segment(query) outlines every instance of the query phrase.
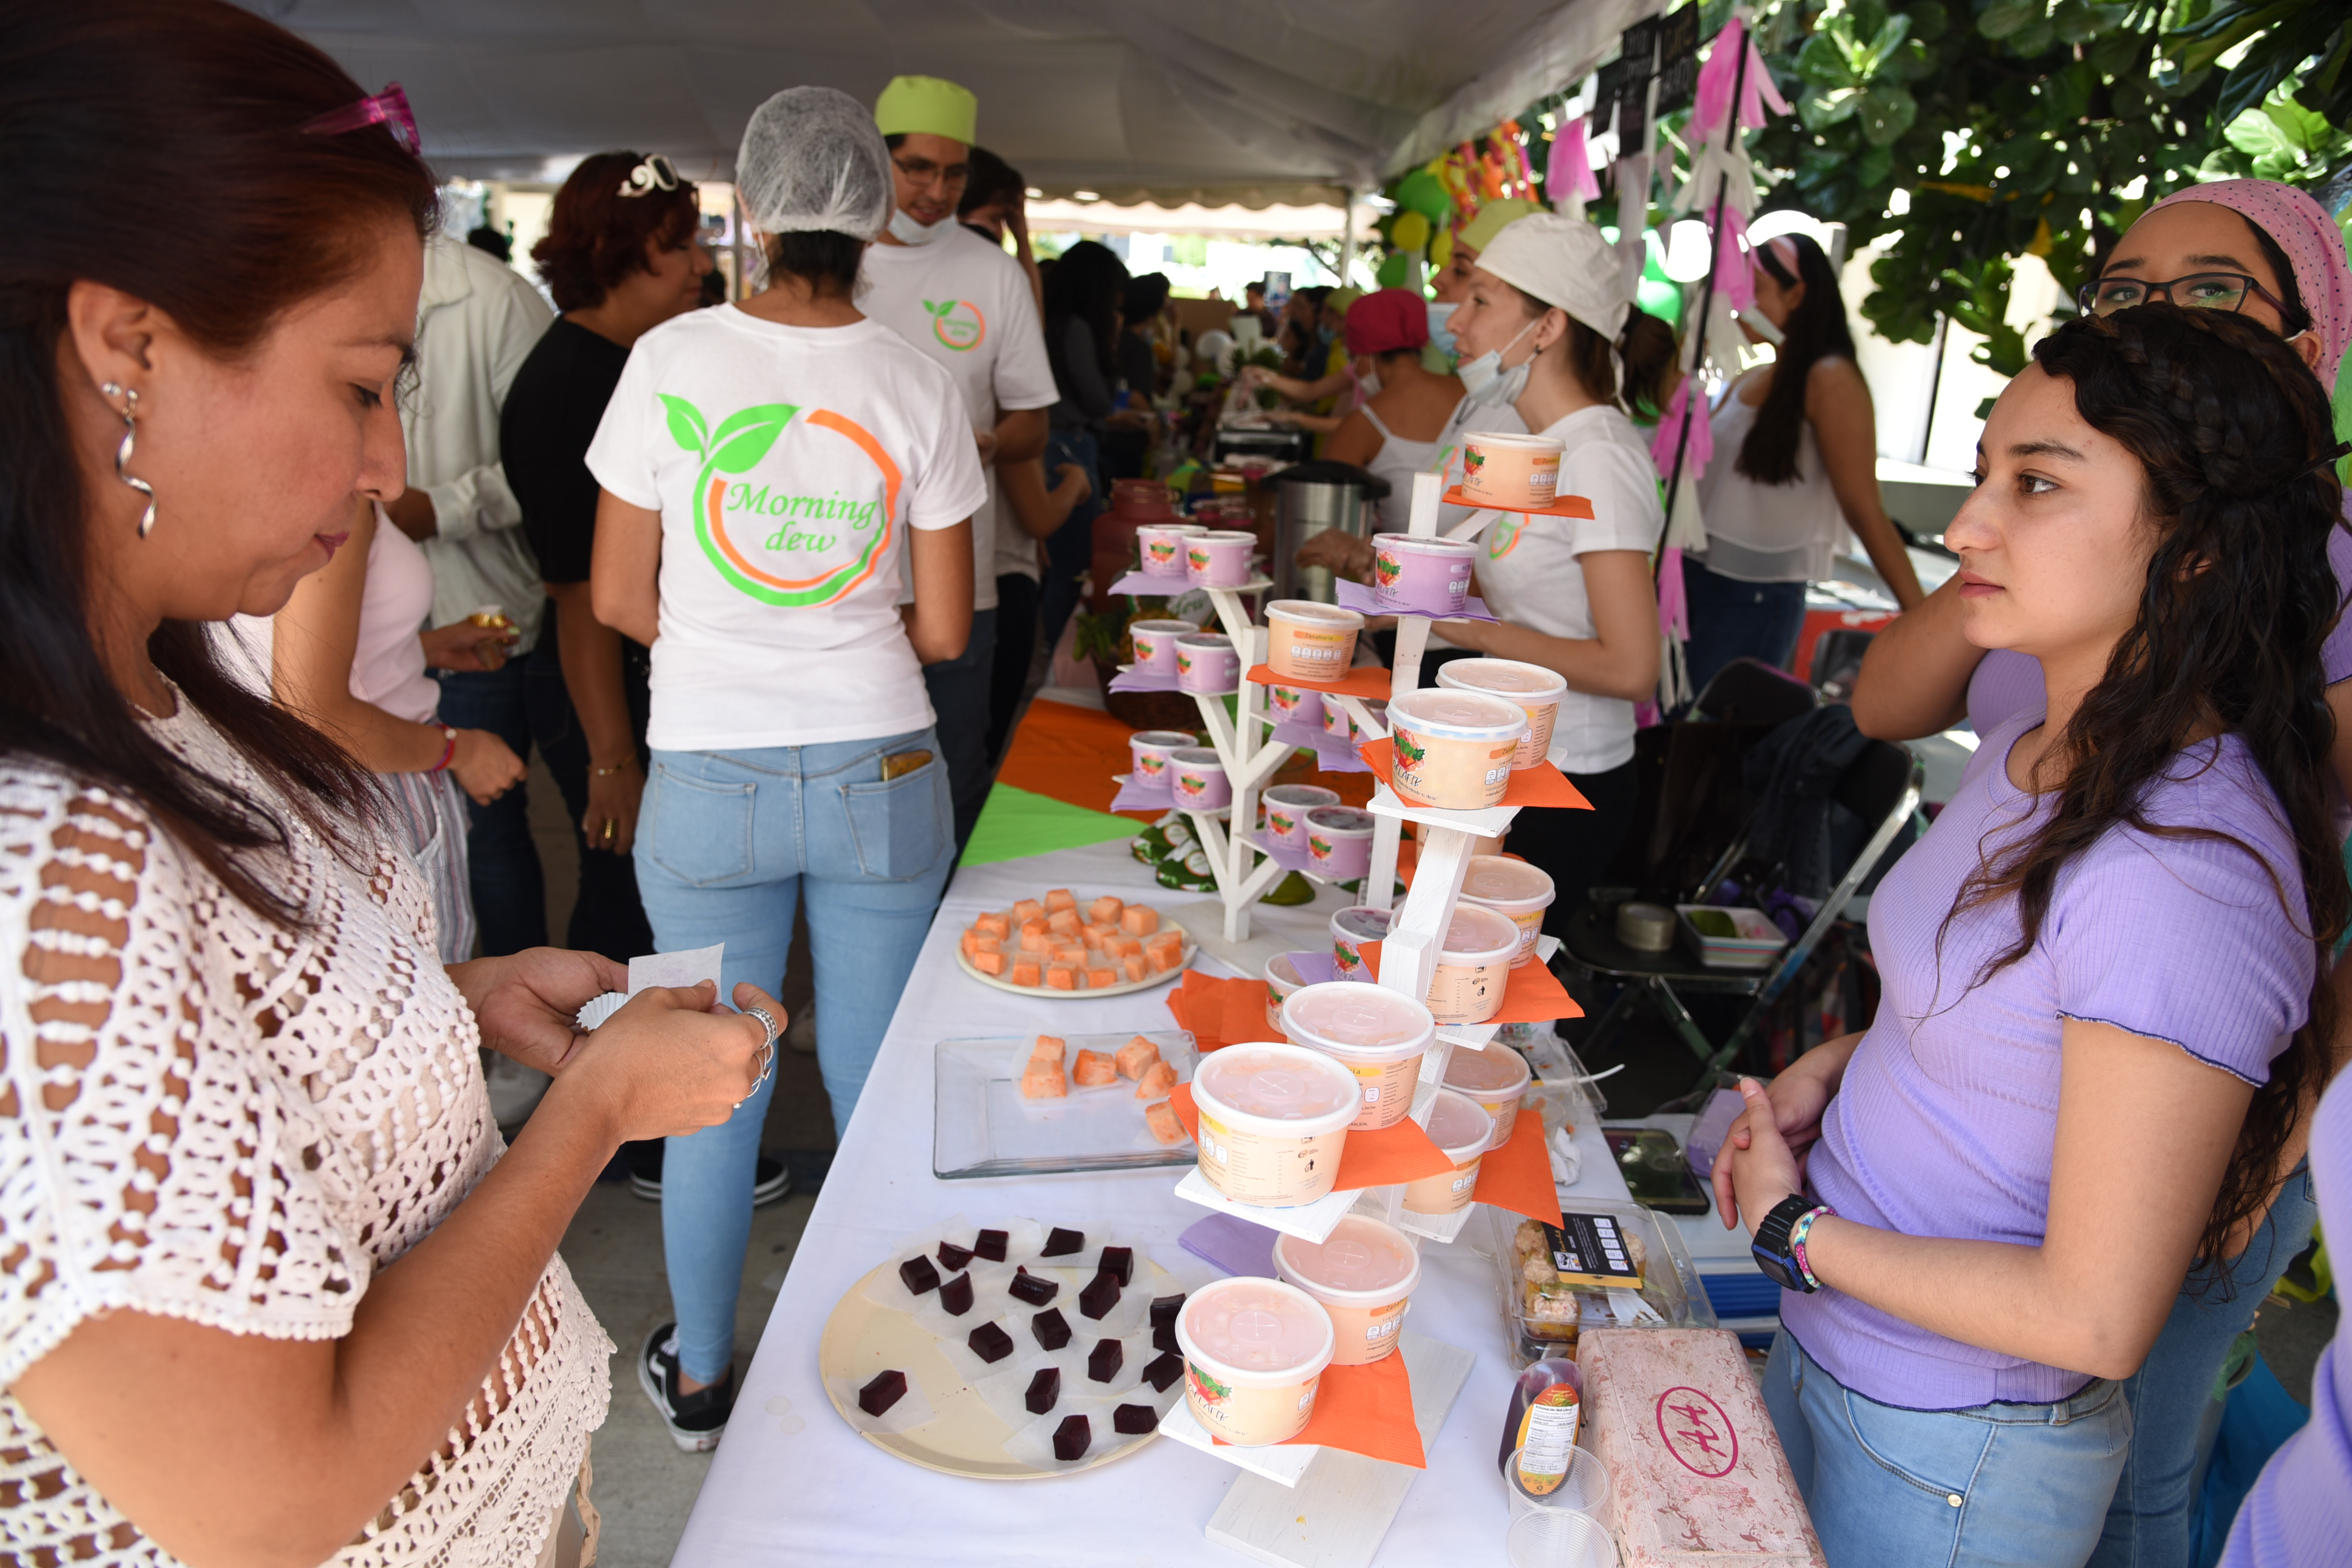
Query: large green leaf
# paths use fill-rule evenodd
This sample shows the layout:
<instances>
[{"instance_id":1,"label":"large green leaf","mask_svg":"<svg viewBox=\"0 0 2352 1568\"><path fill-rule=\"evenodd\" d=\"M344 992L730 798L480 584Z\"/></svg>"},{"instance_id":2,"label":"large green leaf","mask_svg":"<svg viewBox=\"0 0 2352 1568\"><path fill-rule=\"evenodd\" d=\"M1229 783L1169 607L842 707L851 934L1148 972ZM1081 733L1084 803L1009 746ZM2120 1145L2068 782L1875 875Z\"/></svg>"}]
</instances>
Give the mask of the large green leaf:
<instances>
[{"instance_id":1,"label":"large green leaf","mask_svg":"<svg viewBox=\"0 0 2352 1568\"><path fill-rule=\"evenodd\" d=\"M1855 88L1843 88L1825 92L1810 87L1801 95L1797 106L1800 117L1810 130L1820 131L1840 124L1853 118L1861 105L1863 90Z\"/></svg>"},{"instance_id":2,"label":"large green leaf","mask_svg":"<svg viewBox=\"0 0 2352 1568\"><path fill-rule=\"evenodd\" d=\"M1993 0L1977 17L1978 29L1986 38L2007 39L2031 23L2042 20L2047 12L2046 0Z\"/></svg>"},{"instance_id":3,"label":"large green leaf","mask_svg":"<svg viewBox=\"0 0 2352 1568\"><path fill-rule=\"evenodd\" d=\"M1799 52L1796 62L1799 78L1810 86L1828 89L1855 86L1856 79L1845 51L1828 31L1815 33Z\"/></svg>"},{"instance_id":4,"label":"large green leaf","mask_svg":"<svg viewBox=\"0 0 2352 1568\"><path fill-rule=\"evenodd\" d=\"M1863 95L1857 116L1866 140L1874 146L1883 147L1895 141L1910 128L1917 114L1917 102L1910 92L1898 85L1880 84L1869 88Z\"/></svg>"},{"instance_id":5,"label":"large green leaf","mask_svg":"<svg viewBox=\"0 0 2352 1568\"><path fill-rule=\"evenodd\" d=\"M2054 26L2046 17L2030 21L2010 36L2007 41L2012 54L2021 58L2032 58L2042 55L2051 48L2055 39Z\"/></svg>"},{"instance_id":6,"label":"large green leaf","mask_svg":"<svg viewBox=\"0 0 2352 1568\"><path fill-rule=\"evenodd\" d=\"M740 474L750 470L765 457L797 411L795 405L774 404L753 406L740 411L726 419L712 435L709 465L718 472Z\"/></svg>"},{"instance_id":7,"label":"large green leaf","mask_svg":"<svg viewBox=\"0 0 2352 1568\"><path fill-rule=\"evenodd\" d=\"M667 426L672 437L681 447L700 456L707 456L709 438L709 426L703 416L689 402L667 394L656 394L667 411Z\"/></svg>"}]
</instances>

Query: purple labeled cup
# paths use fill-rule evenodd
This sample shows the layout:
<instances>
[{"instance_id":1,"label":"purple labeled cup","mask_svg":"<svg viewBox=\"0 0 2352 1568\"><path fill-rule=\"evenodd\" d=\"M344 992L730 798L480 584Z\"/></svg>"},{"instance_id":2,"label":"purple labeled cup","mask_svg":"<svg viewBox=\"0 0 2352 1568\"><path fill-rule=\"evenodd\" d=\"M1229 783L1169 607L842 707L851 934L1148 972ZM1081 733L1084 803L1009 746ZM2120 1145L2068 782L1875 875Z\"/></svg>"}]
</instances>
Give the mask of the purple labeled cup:
<instances>
[{"instance_id":1,"label":"purple labeled cup","mask_svg":"<svg viewBox=\"0 0 2352 1568\"><path fill-rule=\"evenodd\" d=\"M1373 591L1374 604L1383 611L1438 616L1459 616L1465 610L1476 547L1471 541L1383 532L1373 538L1375 552Z\"/></svg>"}]
</instances>

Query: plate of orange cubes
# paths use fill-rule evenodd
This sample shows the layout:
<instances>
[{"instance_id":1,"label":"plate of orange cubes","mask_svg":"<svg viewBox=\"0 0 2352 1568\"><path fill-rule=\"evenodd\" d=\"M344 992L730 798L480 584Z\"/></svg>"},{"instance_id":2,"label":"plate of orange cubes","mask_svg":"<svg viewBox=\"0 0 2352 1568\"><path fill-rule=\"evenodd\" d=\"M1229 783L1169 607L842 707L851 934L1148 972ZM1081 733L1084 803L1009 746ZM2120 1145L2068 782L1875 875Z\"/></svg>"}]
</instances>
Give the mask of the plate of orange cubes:
<instances>
[{"instance_id":1,"label":"plate of orange cubes","mask_svg":"<svg viewBox=\"0 0 2352 1568\"><path fill-rule=\"evenodd\" d=\"M1181 1166L1195 1163L1195 1150L1169 1101L1173 1087L1190 1080L1200 1059L1194 1036L1173 1028L1097 1034L1034 1034L940 1041L935 1050L934 1174L948 1179Z\"/></svg>"},{"instance_id":2,"label":"plate of orange cubes","mask_svg":"<svg viewBox=\"0 0 2352 1568\"><path fill-rule=\"evenodd\" d=\"M1180 977L1198 950L1182 928L1150 907L1107 895L1082 905L1067 889L1055 889L1040 900L1019 900L1010 910L983 912L961 933L955 956L964 972L985 984L1020 994L1056 999L1111 996L1150 988Z\"/></svg>"}]
</instances>

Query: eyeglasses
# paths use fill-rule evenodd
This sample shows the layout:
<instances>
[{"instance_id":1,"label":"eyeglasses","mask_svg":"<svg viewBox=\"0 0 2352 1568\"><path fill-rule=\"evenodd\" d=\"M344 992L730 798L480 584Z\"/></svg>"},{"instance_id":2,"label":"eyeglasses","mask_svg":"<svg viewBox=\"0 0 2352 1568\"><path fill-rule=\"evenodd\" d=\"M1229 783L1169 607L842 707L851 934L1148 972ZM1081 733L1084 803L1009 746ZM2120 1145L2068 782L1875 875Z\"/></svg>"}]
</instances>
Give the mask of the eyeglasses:
<instances>
[{"instance_id":1,"label":"eyeglasses","mask_svg":"<svg viewBox=\"0 0 2352 1568\"><path fill-rule=\"evenodd\" d=\"M2261 299L2284 316L2287 310L2283 301L2247 275L2230 273L2201 273L2162 282L2119 277L2102 279L2078 290L2078 303L2084 314L2103 316L2147 302L2153 297L2184 308L2214 310L2232 312L2241 311L2249 294Z\"/></svg>"},{"instance_id":2,"label":"eyeglasses","mask_svg":"<svg viewBox=\"0 0 2352 1568\"><path fill-rule=\"evenodd\" d=\"M663 155L654 154L648 156L630 173L616 193L623 197L641 196L656 191L672 192L679 188L681 182L673 164Z\"/></svg>"},{"instance_id":3,"label":"eyeglasses","mask_svg":"<svg viewBox=\"0 0 2352 1568\"><path fill-rule=\"evenodd\" d=\"M894 156L892 162L902 175L918 185L926 185L937 183L950 186L959 186L967 183L970 175L970 164L953 164L942 165L927 159L919 158L909 161Z\"/></svg>"}]
</instances>

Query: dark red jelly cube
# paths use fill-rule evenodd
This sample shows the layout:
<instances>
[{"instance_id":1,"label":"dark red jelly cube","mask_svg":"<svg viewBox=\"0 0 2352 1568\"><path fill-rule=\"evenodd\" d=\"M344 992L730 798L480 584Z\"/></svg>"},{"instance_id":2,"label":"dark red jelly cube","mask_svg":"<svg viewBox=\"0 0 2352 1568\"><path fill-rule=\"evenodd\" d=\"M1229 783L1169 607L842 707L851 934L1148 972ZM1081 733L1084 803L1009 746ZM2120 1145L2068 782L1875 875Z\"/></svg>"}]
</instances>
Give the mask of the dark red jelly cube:
<instances>
[{"instance_id":1,"label":"dark red jelly cube","mask_svg":"<svg viewBox=\"0 0 2352 1568\"><path fill-rule=\"evenodd\" d=\"M1007 1287L1010 1293L1017 1300L1033 1306L1045 1306L1054 1299L1059 1289L1059 1282L1031 1274L1024 1268L1016 1270L1016 1275Z\"/></svg>"},{"instance_id":2,"label":"dark red jelly cube","mask_svg":"<svg viewBox=\"0 0 2352 1568\"><path fill-rule=\"evenodd\" d=\"M1091 1432L1089 1419L1082 1415L1072 1415L1060 1424L1054 1436L1054 1447L1056 1459L1063 1462L1072 1462L1083 1458L1091 1446Z\"/></svg>"},{"instance_id":3,"label":"dark red jelly cube","mask_svg":"<svg viewBox=\"0 0 2352 1568\"><path fill-rule=\"evenodd\" d=\"M1042 1348L1050 1351L1057 1350L1067 1344L1072 1337L1072 1330L1058 1309L1049 1309L1032 1316L1033 1333Z\"/></svg>"},{"instance_id":4,"label":"dark red jelly cube","mask_svg":"<svg viewBox=\"0 0 2352 1568\"><path fill-rule=\"evenodd\" d=\"M919 1256L900 1263L898 1272L902 1280L910 1292L919 1296L938 1288L940 1282L939 1274L929 1258Z\"/></svg>"},{"instance_id":5,"label":"dark red jelly cube","mask_svg":"<svg viewBox=\"0 0 2352 1568\"><path fill-rule=\"evenodd\" d=\"M1085 1242L1084 1233L1055 1226L1050 1233L1041 1252L1042 1257L1055 1257L1075 1254L1082 1251Z\"/></svg>"},{"instance_id":6,"label":"dark red jelly cube","mask_svg":"<svg viewBox=\"0 0 2352 1568\"><path fill-rule=\"evenodd\" d=\"M1164 1393L1182 1373L1183 1363L1180 1355L1171 1352L1161 1354L1147 1364L1142 1375L1145 1382L1149 1383L1156 1392Z\"/></svg>"},{"instance_id":7,"label":"dark red jelly cube","mask_svg":"<svg viewBox=\"0 0 2352 1568\"><path fill-rule=\"evenodd\" d=\"M1108 1269L1098 1273L1081 1292L1078 1298L1080 1311L1090 1320L1100 1320L1118 1300L1121 1294L1119 1279Z\"/></svg>"},{"instance_id":8,"label":"dark red jelly cube","mask_svg":"<svg viewBox=\"0 0 2352 1568\"><path fill-rule=\"evenodd\" d=\"M999 1324L990 1322L974 1329L968 1337L968 1347L984 1363L993 1363L1003 1359L1013 1352L1015 1343Z\"/></svg>"},{"instance_id":9,"label":"dark red jelly cube","mask_svg":"<svg viewBox=\"0 0 2352 1568\"><path fill-rule=\"evenodd\" d=\"M940 1305L950 1314L960 1316L969 1311L974 1303L974 1289L969 1274L963 1273L940 1286Z\"/></svg>"},{"instance_id":10,"label":"dark red jelly cube","mask_svg":"<svg viewBox=\"0 0 2352 1568\"><path fill-rule=\"evenodd\" d=\"M941 1242L937 1250L937 1256L941 1266L951 1271L962 1271L975 1255L972 1249L962 1247L950 1243Z\"/></svg>"},{"instance_id":11,"label":"dark red jelly cube","mask_svg":"<svg viewBox=\"0 0 2352 1568\"><path fill-rule=\"evenodd\" d=\"M1155 1351L1171 1353L1179 1353L1180 1348L1173 1327L1162 1327L1153 1329L1151 1343Z\"/></svg>"},{"instance_id":12,"label":"dark red jelly cube","mask_svg":"<svg viewBox=\"0 0 2352 1568\"><path fill-rule=\"evenodd\" d=\"M879 1417L898 1402L908 1391L908 1380L903 1371L888 1370L878 1374L859 1390L858 1403L862 1410L870 1416Z\"/></svg>"},{"instance_id":13,"label":"dark red jelly cube","mask_svg":"<svg viewBox=\"0 0 2352 1568\"><path fill-rule=\"evenodd\" d=\"M1001 1262L1006 1259L1008 1244L1008 1233L1001 1229L984 1229L978 1232L973 1248L974 1254L988 1260Z\"/></svg>"},{"instance_id":14,"label":"dark red jelly cube","mask_svg":"<svg viewBox=\"0 0 2352 1568\"><path fill-rule=\"evenodd\" d=\"M1032 1415L1042 1415L1049 1412L1059 1400L1061 1373L1058 1368L1049 1366L1037 1371L1027 1389L1024 1397L1025 1407Z\"/></svg>"},{"instance_id":15,"label":"dark red jelly cube","mask_svg":"<svg viewBox=\"0 0 2352 1568\"><path fill-rule=\"evenodd\" d=\"M1131 1247L1105 1247L1100 1251L1097 1267L1102 1272L1114 1274L1122 1287L1131 1286L1133 1278L1133 1256Z\"/></svg>"},{"instance_id":16,"label":"dark red jelly cube","mask_svg":"<svg viewBox=\"0 0 2352 1568\"><path fill-rule=\"evenodd\" d=\"M1114 1429L1119 1435L1140 1435L1156 1431L1159 1420L1158 1413L1148 1405L1122 1404L1114 1412Z\"/></svg>"},{"instance_id":17,"label":"dark red jelly cube","mask_svg":"<svg viewBox=\"0 0 2352 1568\"><path fill-rule=\"evenodd\" d=\"M1178 1314L1186 1300L1185 1294L1180 1294L1154 1299L1150 1307L1150 1323L1155 1329L1172 1329Z\"/></svg>"},{"instance_id":18,"label":"dark red jelly cube","mask_svg":"<svg viewBox=\"0 0 2352 1568\"><path fill-rule=\"evenodd\" d=\"M1089 1380L1099 1383L1108 1383L1117 1376L1123 1364L1123 1349L1119 1340L1105 1338L1099 1341L1089 1355L1087 1364Z\"/></svg>"}]
</instances>

